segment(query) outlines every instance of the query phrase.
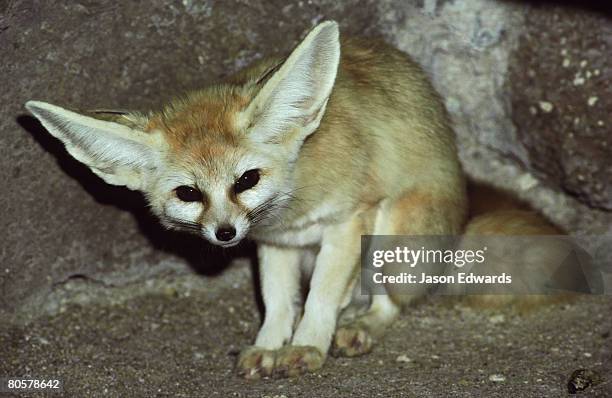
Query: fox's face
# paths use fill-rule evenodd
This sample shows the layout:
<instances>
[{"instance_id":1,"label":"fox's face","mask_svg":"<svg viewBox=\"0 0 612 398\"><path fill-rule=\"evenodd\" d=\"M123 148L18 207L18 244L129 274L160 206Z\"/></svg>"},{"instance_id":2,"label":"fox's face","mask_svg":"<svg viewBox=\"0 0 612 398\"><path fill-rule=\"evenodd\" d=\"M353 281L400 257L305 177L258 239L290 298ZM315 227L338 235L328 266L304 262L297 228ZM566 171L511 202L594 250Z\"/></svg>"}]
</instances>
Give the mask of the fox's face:
<instances>
[{"instance_id":1,"label":"fox's face","mask_svg":"<svg viewBox=\"0 0 612 398\"><path fill-rule=\"evenodd\" d=\"M274 143L262 143L236 125L241 110L217 106L211 102L211 96L202 95L200 99L192 99L173 111L173 116L154 117L148 120L152 124L163 122L158 126L164 138L165 154L158 160L161 164L149 179L150 183L140 189L144 191L154 212L166 227L187 230L202 235L212 243L222 246L233 246L242 240L252 228L266 225L276 218L291 198L291 187L292 157L288 147ZM190 113L197 113L199 119L196 123L184 124ZM210 109L217 110L213 115Z\"/></svg>"},{"instance_id":2,"label":"fox's face","mask_svg":"<svg viewBox=\"0 0 612 398\"><path fill-rule=\"evenodd\" d=\"M220 85L192 94L167 106L163 111L146 115L131 113L110 115L106 112L76 113L44 102L30 101L25 105L54 136L63 141L69 153L110 184L126 186L144 193L153 211L167 227L185 230L201 235L214 244L227 247L237 244L254 228L273 224L292 197L293 181L292 170L304 141L319 126L336 77L340 54L337 24L326 21L313 29L284 62L264 70L259 69L242 83Z\"/></svg>"}]
</instances>

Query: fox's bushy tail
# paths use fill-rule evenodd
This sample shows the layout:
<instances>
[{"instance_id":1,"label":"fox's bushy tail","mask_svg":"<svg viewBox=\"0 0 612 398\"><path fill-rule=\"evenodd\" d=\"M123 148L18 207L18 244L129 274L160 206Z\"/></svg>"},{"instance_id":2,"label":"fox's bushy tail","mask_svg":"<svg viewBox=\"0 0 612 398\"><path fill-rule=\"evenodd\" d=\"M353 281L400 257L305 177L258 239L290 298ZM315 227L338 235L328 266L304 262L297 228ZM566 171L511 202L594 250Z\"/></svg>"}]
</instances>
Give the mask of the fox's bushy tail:
<instances>
[{"instance_id":1,"label":"fox's bushy tail","mask_svg":"<svg viewBox=\"0 0 612 398\"><path fill-rule=\"evenodd\" d=\"M525 203L515 198L510 194L483 184L470 182L468 186L469 212L469 218L464 230L465 236L487 236L494 235L498 236L559 235L565 234L562 228L555 225L538 212ZM484 294L480 295L476 294L463 296L462 302L474 306L488 308L511 306L520 311L528 311L541 305L562 302L572 299L575 295L562 293L564 294ZM538 263L538 272L546 271L553 272L555 267L559 266L558 257L551 253L554 249L540 251L537 255L538 257L529 259L530 264ZM499 269L503 269L504 264L491 264ZM518 270L524 275L528 275L531 270Z\"/></svg>"}]
</instances>

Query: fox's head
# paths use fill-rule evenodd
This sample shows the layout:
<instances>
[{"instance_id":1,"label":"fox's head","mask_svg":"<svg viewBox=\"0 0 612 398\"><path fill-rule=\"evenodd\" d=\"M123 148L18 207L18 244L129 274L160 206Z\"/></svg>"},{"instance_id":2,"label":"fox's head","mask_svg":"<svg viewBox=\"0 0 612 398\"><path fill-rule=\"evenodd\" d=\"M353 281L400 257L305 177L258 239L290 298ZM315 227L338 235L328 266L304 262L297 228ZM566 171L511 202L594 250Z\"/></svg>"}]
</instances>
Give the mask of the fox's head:
<instances>
[{"instance_id":1,"label":"fox's head","mask_svg":"<svg viewBox=\"0 0 612 398\"><path fill-rule=\"evenodd\" d=\"M293 167L303 142L319 126L336 77L340 55L339 34L336 22L324 22L313 29L282 64L258 72L240 83L215 86L190 95L167 106L163 111L149 114L92 112L80 114L44 102L28 101L26 107L50 133L62 141L70 154L111 185L122 185L144 193L153 211L167 227L187 230L202 235L214 244L229 247L241 241L254 226L271 222L291 197Z\"/></svg>"}]
</instances>

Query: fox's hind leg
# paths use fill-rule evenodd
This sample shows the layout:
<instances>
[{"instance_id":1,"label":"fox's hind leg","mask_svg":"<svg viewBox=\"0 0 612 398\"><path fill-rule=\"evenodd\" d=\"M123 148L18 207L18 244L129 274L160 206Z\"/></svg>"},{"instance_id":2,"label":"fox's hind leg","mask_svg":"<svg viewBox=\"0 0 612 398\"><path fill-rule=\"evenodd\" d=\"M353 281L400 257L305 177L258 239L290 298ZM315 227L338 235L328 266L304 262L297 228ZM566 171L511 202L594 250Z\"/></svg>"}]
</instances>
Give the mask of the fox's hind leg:
<instances>
[{"instance_id":1,"label":"fox's hind leg","mask_svg":"<svg viewBox=\"0 0 612 398\"><path fill-rule=\"evenodd\" d=\"M332 353L336 356L357 356L370 352L377 338L382 337L386 328L395 320L400 311L400 307L392 301L389 295L385 294L381 294L373 296L371 304L367 312L349 323L341 326L337 329L334 340L334 344Z\"/></svg>"},{"instance_id":2,"label":"fox's hind leg","mask_svg":"<svg viewBox=\"0 0 612 398\"><path fill-rule=\"evenodd\" d=\"M435 194L427 190L412 190L394 199L385 199L379 206L372 231L373 235L450 235L458 232L463 221L464 203L461 192L446 194ZM357 356L369 352L378 339L380 339L400 313L400 303L406 304L425 292L417 292L410 296L393 295L393 288L389 286L385 293L379 291L373 296L369 309L362 315L338 328L335 335L333 353L337 355L348 356Z\"/></svg>"}]
</instances>

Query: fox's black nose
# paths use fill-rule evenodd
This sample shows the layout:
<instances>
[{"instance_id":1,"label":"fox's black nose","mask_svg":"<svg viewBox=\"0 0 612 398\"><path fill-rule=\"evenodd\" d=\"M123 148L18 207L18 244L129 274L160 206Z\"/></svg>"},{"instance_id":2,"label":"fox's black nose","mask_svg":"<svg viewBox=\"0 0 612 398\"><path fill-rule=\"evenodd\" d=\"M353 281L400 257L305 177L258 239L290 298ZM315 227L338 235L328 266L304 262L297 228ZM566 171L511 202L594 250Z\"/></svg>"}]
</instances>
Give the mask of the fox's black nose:
<instances>
[{"instance_id":1,"label":"fox's black nose","mask_svg":"<svg viewBox=\"0 0 612 398\"><path fill-rule=\"evenodd\" d=\"M225 226L221 226L216 230L215 235L218 240L226 242L231 240L236 236L236 232L235 228L229 225L223 225Z\"/></svg>"}]
</instances>

